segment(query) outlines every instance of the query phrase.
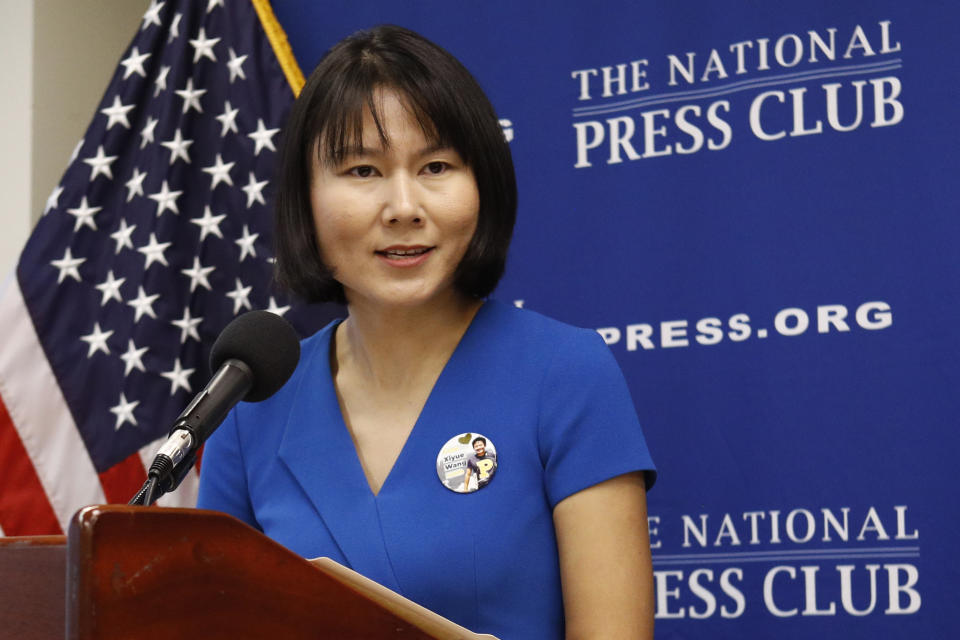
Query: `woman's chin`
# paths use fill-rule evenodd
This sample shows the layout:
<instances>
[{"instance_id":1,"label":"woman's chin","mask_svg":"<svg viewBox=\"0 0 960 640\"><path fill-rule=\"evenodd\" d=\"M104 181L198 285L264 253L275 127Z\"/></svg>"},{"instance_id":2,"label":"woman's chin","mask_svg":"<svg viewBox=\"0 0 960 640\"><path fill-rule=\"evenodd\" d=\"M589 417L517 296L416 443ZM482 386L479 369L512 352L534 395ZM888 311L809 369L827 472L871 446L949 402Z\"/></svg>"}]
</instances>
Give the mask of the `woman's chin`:
<instances>
[{"instance_id":1,"label":"woman's chin","mask_svg":"<svg viewBox=\"0 0 960 640\"><path fill-rule=\"evenodd\" d=\"M400 286L390 287L383 290L362 295L355 292L347 291L348 304L354 307L375 308L386 310L394 309L399 310L413 310L421 308L438 308L452 304L457 304L461 297L452 287L440 289L413 283L405 283Z\"/></svg>"}]
</instances>

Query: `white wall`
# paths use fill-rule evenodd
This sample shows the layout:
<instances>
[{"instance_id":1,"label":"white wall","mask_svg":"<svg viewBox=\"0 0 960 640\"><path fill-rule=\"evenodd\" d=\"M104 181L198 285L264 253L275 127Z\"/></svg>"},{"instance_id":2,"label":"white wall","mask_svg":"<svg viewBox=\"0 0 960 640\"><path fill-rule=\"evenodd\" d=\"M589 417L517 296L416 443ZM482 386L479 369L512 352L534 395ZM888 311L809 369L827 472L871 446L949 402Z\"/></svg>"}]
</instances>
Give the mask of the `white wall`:
<instances>
[{"instance_id":1,"label":"white wall","mask_svg":"<svg viewBox=\"0 0 960 640\"><path fill-rule=\"evenodd\" d=\"M0 282L11 268L30 227L30 217L32 146L31 142L33 81L32 64L34 10L33 3L3 0L0 28L0 49L4 63L0 65L0 83L5 95L0 101Z\"/></svg>"},{"instance_id":2,"label":"white wall","mask_svg":"<svg viewBox=\"0 0 960 640\"><path fill-rule=\"evenodd\" d=\"M0 103L0 265L0 280L12 269L31 228L40 215L49 194L59 181L74 148L91 120L108 82L125 49L138 29L149 0L0 0L0 49L5 64L0 65L0 84L5 94Z\"/></svg>"}]
</instances>

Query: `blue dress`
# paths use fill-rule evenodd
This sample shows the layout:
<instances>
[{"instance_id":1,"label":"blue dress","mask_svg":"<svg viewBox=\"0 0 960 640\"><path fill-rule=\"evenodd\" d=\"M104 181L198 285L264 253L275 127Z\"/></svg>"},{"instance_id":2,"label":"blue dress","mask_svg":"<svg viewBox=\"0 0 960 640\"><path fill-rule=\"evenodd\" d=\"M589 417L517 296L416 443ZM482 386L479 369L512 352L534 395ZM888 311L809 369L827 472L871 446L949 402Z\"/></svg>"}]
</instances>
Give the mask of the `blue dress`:
<instances>
[{"instance_id":1,"label":"blue dress","mask_svg":"<svg viewBox=\"0 0 960 640\"><path fill-rule=\"evenodd\" d=\"M561 500L582 489L629 471L646 470L648 488L656 476L625 381L611 353L595 331L576 329L540 315L495 302L484 303L436 383L395 464L376 496L372 494L341 414L330 370L330 349L334 323L303 342L300 365L286 385L267 402L239 405L208 441L204 453L198 507L231 513L303 557L327 556L473 631L492 634L504 640L560 639L564 632L560 577L551 509ZM489 485L472 493L455 493L440 483L436 466L438 452L451 437L465 432L484 435L496 448L497 470Z\"/></svg>"}]
</instances>

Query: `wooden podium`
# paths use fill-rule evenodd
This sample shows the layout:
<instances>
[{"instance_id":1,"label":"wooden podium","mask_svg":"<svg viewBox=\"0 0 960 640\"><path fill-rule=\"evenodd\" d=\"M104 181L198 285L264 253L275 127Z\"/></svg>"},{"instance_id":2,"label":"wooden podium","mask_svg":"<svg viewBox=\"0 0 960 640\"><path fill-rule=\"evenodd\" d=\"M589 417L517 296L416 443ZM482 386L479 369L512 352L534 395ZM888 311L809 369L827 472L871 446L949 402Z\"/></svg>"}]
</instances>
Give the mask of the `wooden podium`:
<instances>
[{"instance_id":1,"label":"wooden podium","mask_svg":"<svg viewBox=\"0 0 960 640\"><path fill-rule=\"evenodd\" d=\"M74 517L67 536L0 538L0 637L25 640L63 638L74 640L177 638L364 639L395 638L406 640L436 639L449 640L493 638L473 633L330 560L307 561L228 515L210 511L150 507L96 506L82 509Z\"/></svg>"}]
</instances>

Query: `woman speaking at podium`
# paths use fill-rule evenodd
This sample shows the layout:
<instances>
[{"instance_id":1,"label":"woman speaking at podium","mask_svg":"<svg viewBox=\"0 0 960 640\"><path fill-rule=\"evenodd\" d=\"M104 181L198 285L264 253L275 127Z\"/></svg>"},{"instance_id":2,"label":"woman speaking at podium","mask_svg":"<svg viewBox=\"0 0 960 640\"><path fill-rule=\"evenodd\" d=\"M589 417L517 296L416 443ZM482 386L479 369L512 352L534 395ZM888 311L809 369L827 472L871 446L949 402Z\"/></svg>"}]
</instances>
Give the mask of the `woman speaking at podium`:
<instances>
[{"instance_id":1,"label":"woman speaking at podium","mask_svg":"<svg viewBox=\"0 0 960 640\"><path fill-rule=\"evenodd\" d=\"M503 272L516 211L516 187L511 155L491 105L470 73L446 51L406 29L386 26L353 35L333 48L315 69L288 117L276 200L278 281L307 301L345 301L349 314L303 342L300 365L287 384L267 402L237 407L205 446L199 506L233 514L304 557L327 556L473 631L509 638L652 638L653 591L644 494L656 477L625 381L599 335L487 299Z\"/></svg>"}]
</instances>

